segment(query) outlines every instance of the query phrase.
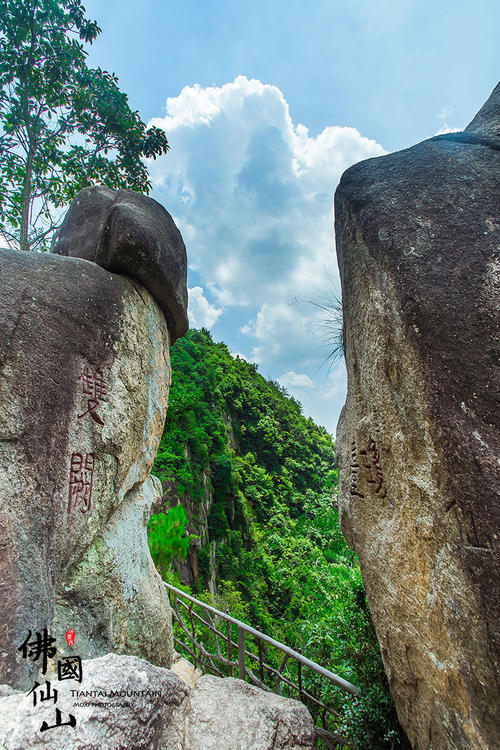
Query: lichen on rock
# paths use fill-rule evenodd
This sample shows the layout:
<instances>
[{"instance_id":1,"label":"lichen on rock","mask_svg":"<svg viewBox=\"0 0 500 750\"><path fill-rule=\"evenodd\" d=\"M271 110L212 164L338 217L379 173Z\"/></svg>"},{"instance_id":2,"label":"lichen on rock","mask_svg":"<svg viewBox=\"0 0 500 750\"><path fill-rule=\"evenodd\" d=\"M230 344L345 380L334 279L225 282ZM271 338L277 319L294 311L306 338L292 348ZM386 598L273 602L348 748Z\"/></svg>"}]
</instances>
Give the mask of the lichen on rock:
<instances>
[{"instance_id":1,"label":"lichen on rock","mask_svg":"<svg viewBox=\"0 0 500 750\"><path fill-rule=\"evenodd\" d=\"M64 633L70 628L76 631L78 652L85 657L114 652L141 655L160 665L169 666L172 658L171 613L165 589L148 553L146 530L151 507L159 493L158 482L149 476L164 426L171 373L169 355L171 336L168 320L185 318L185 249L177 229L162 225L166 211L143 196L121 195L121 201L139 208L126 212L129 237L140 243L144 226L134 227L134 218L143 223L148 212L161 218L147 230L159 232L156 247L135 245L136 257L153 257L152 266L137 274L131 261L131 276L112 273L91 260L78 257L78 248L64 255L26 253L10 250L0 251L0 287L5 304L0 313L0 530L0 601L6 621L0 637L0 681L15 687L28 687L36 676L39 665L17 652L29 632L56 632L58 646L64 645ZM164 280L170 271L175 307L167 309L170 297L155 298L157 266L162 265ZM69 219L63 232L67 250L82 240ZM95 234L94 217L89 217L84 231ZM134 243L127 243L128 259L134 255ZM123 254L121 272L127 273Z\"/></svg>"}]
</instances>

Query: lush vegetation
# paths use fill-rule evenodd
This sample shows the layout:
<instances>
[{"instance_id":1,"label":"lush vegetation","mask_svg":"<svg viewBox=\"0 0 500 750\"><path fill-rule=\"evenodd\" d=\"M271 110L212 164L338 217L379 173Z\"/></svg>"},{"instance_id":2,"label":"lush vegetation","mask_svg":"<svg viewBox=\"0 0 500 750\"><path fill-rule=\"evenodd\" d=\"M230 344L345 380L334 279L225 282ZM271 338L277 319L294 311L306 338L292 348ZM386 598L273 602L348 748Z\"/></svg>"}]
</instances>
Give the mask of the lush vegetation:
<instances>
[{"instance_id":1,"label":"lush vegetation","mask_svg":"<svg viewBox=\"0 0 500 750\"><path fill-rule=\"evenodd\" d=\"M210 506L206 528L193 526L199 537L197 595L203 597L209 577L215 576L218 589L217 605L284 642L360 687L363 695L355 699L328 685L315 685L314 675L307 677L306 688L317 691L341 716L328 726L347 735L355 747L372 750L399 746L399 731L356 559L340 532L336 502L337 476L332 436L301 414L301 407L278 383L266 381L252 364L230 355L225 344L213 343L207 330L191 331L172 350L173 379L166 426L155 466L155 474L189 507ZM150 542L152 553L164 575L173 580L167 564L187 547L187 537L182 538L182 518L166 516L152 518ZM216 570L211 570L209 547L215 543Z\"/></svg>"},{"instance_id":2,"label":"lush vegetation","mask_svg":"<svg viewBox=\"0 0 500 750\"><path fill-rule=\"evenodd\" d=\"M50 239L61 218L62 210L84 186L103 183L114 189L129 188L147 193L151 187L146 167L141 157L155 157L166 152L169 147L164 131L154 127L147 129L137 112L130 109L126 95L119 90L117 77L100 69L87 67L84 43L91 44L100 33L97 23L87 19L80 0L0 0L0 235L8 244L23 250L44 250L50 243Z\"/></svg>"}]
</instances>

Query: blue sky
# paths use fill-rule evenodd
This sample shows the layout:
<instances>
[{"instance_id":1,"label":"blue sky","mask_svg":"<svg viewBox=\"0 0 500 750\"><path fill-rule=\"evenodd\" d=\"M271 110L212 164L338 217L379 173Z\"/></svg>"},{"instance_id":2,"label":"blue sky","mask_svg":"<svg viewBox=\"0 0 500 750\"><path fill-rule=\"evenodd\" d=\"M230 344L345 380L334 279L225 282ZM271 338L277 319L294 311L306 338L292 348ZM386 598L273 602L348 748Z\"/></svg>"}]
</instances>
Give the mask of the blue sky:
<instances>
[{"instance_id":1,"label":"blue sky","mask_svg":"<svg viewBox=\"0 0 500 750\"><path fill-rule=\"evenodd\" d=\"M343 170L360 160L409 146L442 130L464 128L487 97L499 78L500 10L493 0L471 2L367 0L274 0L246 2L223 0L83 0L89 17L98 21L103 33L90 50L89 63L115 72L134 109L138 109L143 119L164 127L173 150L152 164L153 194L176 219L186 242L189 260L190 314L193 326L209 326L216 340L225 340L231 351L258 363L262 375L280 380L303 405L305 413L333 432L346 391L343 364L321 366L329 352L324 315L316 305L338 285L333 232L333 193Z\"/></svg>"}]
</instances>

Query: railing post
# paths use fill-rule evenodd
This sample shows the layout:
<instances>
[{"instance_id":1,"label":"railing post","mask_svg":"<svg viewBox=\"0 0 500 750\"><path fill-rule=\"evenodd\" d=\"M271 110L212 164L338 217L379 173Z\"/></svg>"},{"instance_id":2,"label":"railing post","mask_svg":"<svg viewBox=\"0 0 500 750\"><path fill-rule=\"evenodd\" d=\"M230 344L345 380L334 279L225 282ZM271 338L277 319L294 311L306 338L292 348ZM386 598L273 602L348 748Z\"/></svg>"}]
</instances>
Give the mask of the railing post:
<instances>
[{"instance_id":1,"label":"railing post","mask_svg":"<svg viewBox=\"0 0 500 750\"><path fill-rule=\"evenodd\" d=\"M231 627L230 623L227 619L226 622L227 644L227 650L228 660L232 663L232 646ZM233 668L232 664L229 666L230 676L233 677Z\"/></svg>"},{"instance_id":2,"label":"railing post","mask_svg":"<svg viewBox=\"0 0 500 750\"><path fill-rule=\"evenodd\" d=\"M301 663L297 660L298 676L299 701L303 701L302 686L302 667ZM297 650L300 654L302 653L302 649L298 648Z\"/></svg>"},{"instance_id":3,"label":"railing post","mask_svg":"<svg viewBox=\"0 0 500 750\"><path fill-rule=\"evenodd\" d=\"M280 677L288 659L288 655L286 654L285 654L277 671L278 673L276 676L276 687L275 691L279 694L281 694L280 683Z\"/></svg>"},{"instance_id":4,"label":"railing post","mask_svg":"<svg viewBox=\"0 0 500 750\"><path fill-rule=\"evenodd\" d=\"M258 641L258 645L259 667L259 673L261 681L264 682L264 676L263 659L262 642L259 637Z\"/></svg>"},{"instance_id":5,"label":"railing post","mask_svg":"<svg viewBox=\"0 0 500 750\"><path fill-rule=\"evenodd\" d=\"M246 672L245 667L245 632L242 628L238 626L238 659L239 679L245 680L245 676Z\"/></svg>"},{"instance_id":6,"label":"railing post","mask_svg":"<svg viewBox=\"0 0 500 750\"><path fill-rule=\"evenodd\" d=\"M196 646L196 637L194 620L192 614L193 607L193 603L190 602L189 610L189 614L192 633L193 641L194 668L197 669Z\"/></svg>"}]
</instances>

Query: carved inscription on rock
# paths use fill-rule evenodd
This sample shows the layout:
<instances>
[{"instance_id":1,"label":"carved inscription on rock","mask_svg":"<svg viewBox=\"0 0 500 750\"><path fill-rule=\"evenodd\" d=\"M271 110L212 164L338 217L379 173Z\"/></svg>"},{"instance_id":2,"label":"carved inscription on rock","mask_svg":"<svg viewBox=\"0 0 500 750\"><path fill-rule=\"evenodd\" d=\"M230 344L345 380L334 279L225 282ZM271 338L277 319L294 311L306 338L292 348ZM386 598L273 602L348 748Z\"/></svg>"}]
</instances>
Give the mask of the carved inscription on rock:
<instances>
[{"instance_id":1,"label":"carved inscription on rock","mask_svg":"<svg viewBox=\"0 0 500 750\"><path fill-rule=\"evenodd\" d=\"M363 461L363 466L367 471L367 483L374 485L375 492L383 498L385 498L387 493L384 484L384 478L380 462L380 456L376 441L371 438L370 439L367 451L360 450L360 455Z\"/></svg>"},{"instance_id":2,"label":"carved inscription on rock","mask_svg":"<svg viewBox=\"0 0 500 750\"><path fill-rule=\"evenodd\" d=\"M357 448L354 436L351 443L351 462L350 469L351 473L350 490L350 494L353 496L357 496L364 499L364 494L359 490L358 486L360 466L357 455Z\"/></svg>"},{"instance_id":3,"label":"carved inscription on rock","mask_svg":"<svg viewBox=\"0 0 500 750\"><path fill-rule=\"evenodd\" d=\"M88 415L98 424L102 426L105 424L97 412L97 408L102 401L106 401L106 397L108 393L107 386L102 371L97 369L92 373L86 365L80 377L82 385L82 393L90 398L87 399L87 410L78 416L78 420Z\"/></svg>"},{"instance_id":4,"label":"carved inscription on rock","mask_svg":"<svg viewBox=\"0 0 500 750\"><path fill-rule=\"evenodd\" d=\"M68 514L78 509L83 513L87 513L90 509L92 493L92 489L94 466L94 453L73 453L71 458L70 465L69 491L68 504Z\"/></svg>"},{"instance_id":5,"label":"carved inscription on rock","mask_svg":"<svg viewBox=\"0 0 500 750\"><path fill-rule=\"evenodd\" d=\"M94 468L96 462L94 453L85 451L72 452L70 462L69 491L67 510L68 514L78 509L83 515L90 510L91 504ZM99 405L105 401L109 391L102 370L98 369L92 371L86 364L79 378L81 385L82 394L87 397L87 410L77 416L78 420L88 416L99 426L103 426L104 422L97 412Z\"/></svg>"},{"instance_id":6,"label":"carved inscription on rock","mask_svg":"<svg viewBox=\"0 0 500 750\"><path fill-rule=\"evenodd\" d=\"M379 449L376 440L371 435L366 442L362 442L359 448L355 438L353 437L351 443L350 486L350 494L364 499L370 485L376 495L383 499L387 496Z\"/></svg>"}]
</instances>

